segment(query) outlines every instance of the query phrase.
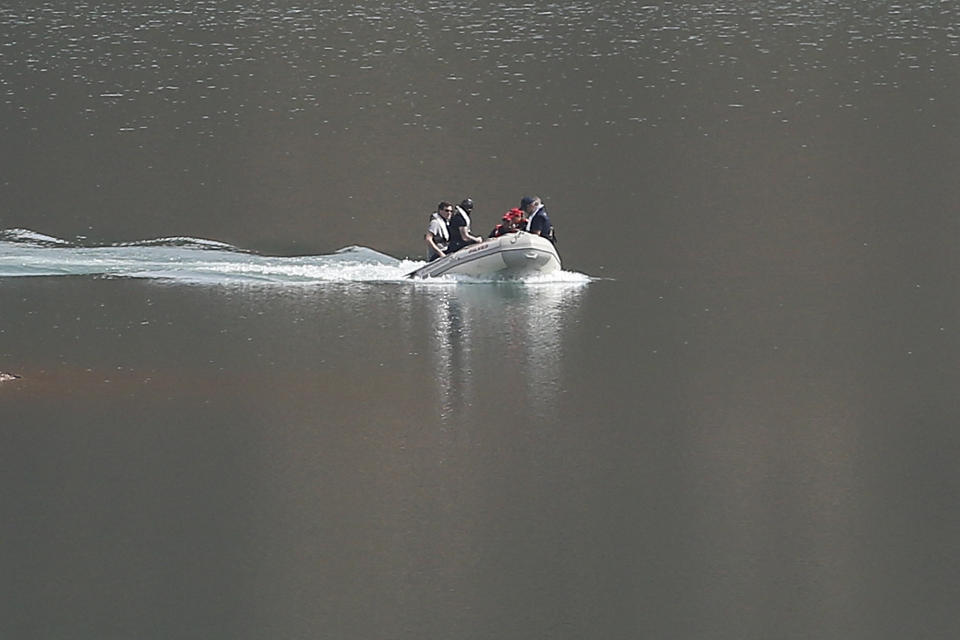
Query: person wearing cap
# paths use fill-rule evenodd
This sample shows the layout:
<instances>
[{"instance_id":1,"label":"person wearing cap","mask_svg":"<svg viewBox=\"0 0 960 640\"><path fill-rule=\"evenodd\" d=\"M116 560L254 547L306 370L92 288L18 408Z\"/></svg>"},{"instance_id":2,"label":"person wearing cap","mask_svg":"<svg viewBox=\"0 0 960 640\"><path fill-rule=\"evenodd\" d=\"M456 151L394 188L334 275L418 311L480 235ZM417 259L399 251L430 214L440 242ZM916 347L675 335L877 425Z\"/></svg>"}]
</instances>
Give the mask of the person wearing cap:
<instances>
[{"instance_id":1,"label":"person wearing cap","mask_svg":"<svg viewBox=\"0 0 960 640\"><path fill-rule=\"evenodd\" d=\"M521 210L517 208L513 208L502 216L503 222L496 225L489 235L490 238L498 237L507 233L516 233L521 227L521 225L525 225L526 221Z\"/></svg>"},{"instance_id":2,"label":"person wearing cap","mask_svg":"<svg viewBox=\"0 0 960 640\"><path fill-rule=\"evenodd\" d=\"M425 239L428 246L428 261L432 261L445 255L449 239L449 220L452 214L453 206L450 202L443 201L438 204L437 211L431 214L427 231L425 235Z\"/></svg>"},{"instance_id":3,"label":"person wearing cap","mask_svg":"<svg viewBox=\"0 0 960 640\"><path fill-rule=\"evenodd\" d=\"M468 245L482 242L483 238L479 236L473 235L470 227L471 223L470 216L474 207L473 201L469 198L465 198L456 209L450 219L450 237L447 249L447 253L452 253Z\"/></svg>"},{"instance_id":4,"label":"person wearing cap","mask_svg":"<svg viewBox=\"0 0 960 640\"><path fill-rule=\"evenodd\" d=\"M554 243L556 242L552 224L541 199L537 196L525 196L521 199L520 208L527 216L527 221L525 230L531 233L541 235Z\"/></svg>"}]
</instances>

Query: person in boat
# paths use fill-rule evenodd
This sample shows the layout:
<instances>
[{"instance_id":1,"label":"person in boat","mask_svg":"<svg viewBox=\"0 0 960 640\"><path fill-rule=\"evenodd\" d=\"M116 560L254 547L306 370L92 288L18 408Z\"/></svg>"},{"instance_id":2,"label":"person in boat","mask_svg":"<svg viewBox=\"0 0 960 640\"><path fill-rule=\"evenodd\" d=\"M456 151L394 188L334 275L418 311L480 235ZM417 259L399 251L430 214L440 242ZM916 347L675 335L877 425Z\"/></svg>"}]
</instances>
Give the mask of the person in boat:
<instances>
[{"instance_id":1,"label":"person in boat","mask_svg":"<svg viewBox=\"0 0 960 640\"><path fill-rule=\"evenodd\" d=\"M556 242L553 226L551 222L546 209L543 205L542 200L537 196L525 196L521 199L520 208L527 216L527 222L524 228L527 232L540 235L546 238L555 244Z\"/></svg>"},{"instance_id":2,"label":"person in boat","mask_svg":"<svg viewBox=\"0 0 960 640\"><path fill-rule=\"evenodd\" d=\"M470 216L472 213L474 206L472 199L466 197L455 210L450 219L450 237L447 250L447 253L452 253L468 245L482 242L483 238L472 234Z\"/></svg>"},{"instance_id":3,"label":"person in boat","mask_svg":"<svg viewBox=\"0 0 960 640\"><path fill-rule=\"evenodd\" d=\"M502 222L496 225L489 235L490 238L498 237L508 233L515 233L526 225L526 221L523 217L523 212L517 208L513 208L502 216Z\"/></svg>"},{"instance_id":4,"label":"person in boat","mask_svg":"<svg viewBox=\"0 0 960 640\"><path fill-rule=\"evenodd\" d=\"M445 255L448 247L449 237L449 221L453 211L453 205L449 202L445 201L441 201L438 206L437 211L431 214L427 231L425 235L425 239L428 246L428 261L432 261Z\"/></svg>"}]
</instances>

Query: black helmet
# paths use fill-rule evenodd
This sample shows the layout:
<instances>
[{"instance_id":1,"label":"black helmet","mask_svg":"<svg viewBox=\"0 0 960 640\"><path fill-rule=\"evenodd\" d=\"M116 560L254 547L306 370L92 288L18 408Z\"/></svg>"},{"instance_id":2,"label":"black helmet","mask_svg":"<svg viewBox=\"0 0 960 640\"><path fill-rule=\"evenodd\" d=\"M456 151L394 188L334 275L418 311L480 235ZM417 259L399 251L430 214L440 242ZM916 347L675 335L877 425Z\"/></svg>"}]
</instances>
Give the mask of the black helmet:
<instances>
[{"instance_id":1,"label":"black helmet","mask_svg":"<svg viewBox=\"0 0 960 640\"><path fill-rule=\"evenodd\" d=\"M471 198L466 198L460 203L460 207L466 211L470 211L474 208L474 204Z\"/></svg>"}]
</instances>

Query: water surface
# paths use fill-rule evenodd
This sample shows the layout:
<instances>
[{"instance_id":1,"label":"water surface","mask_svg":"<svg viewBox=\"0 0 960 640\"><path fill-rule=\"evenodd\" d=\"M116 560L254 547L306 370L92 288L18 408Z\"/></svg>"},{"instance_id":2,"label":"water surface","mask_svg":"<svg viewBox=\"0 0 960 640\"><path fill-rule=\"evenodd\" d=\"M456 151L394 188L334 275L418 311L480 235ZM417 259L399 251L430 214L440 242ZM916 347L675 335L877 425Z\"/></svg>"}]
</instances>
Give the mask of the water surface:
<instances>
[{"instance_id":1,"label":"water surface","mask_svg":"<svg viewBox=\"0 0 960 640\"><path fill-rule=\"evenodd\" d=\"M960 9L955 2L583 2L467 5L421 0L379 5L156 0L148 5L14 1L0 10L0 368L23 376L0 385L1 561L5 576L0 628L10 637L264 638L876 638L948 637L955 631L958 452L957 154L960 147ZM526 193L543 197L557 226L564 274L545 283L411 283L401 276L422 261L427 216L441 199L475 198L475 227L484 233Z\"/></svg>"}]
</instances>

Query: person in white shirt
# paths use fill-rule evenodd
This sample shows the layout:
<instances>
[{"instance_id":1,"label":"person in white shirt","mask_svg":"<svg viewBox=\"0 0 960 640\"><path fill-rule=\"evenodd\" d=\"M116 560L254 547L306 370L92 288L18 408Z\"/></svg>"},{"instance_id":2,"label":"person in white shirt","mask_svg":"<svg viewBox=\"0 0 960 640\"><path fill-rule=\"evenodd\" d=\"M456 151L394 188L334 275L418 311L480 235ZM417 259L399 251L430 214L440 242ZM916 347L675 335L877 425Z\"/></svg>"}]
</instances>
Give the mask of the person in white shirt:
<instances>
[{"instance_id":1,"label":"person in white shirt","mask_svg":"<svg viewBox=\"0 0 960 640\"><path fill-rule=\"evenodd\" d=\"M432 261L445 255L449 240L449 220L453 211L453 207L451 203L446 201L441 201L438 206L437 211L431 214L427 231L425 235L425 239L428 246L428 261Z\"/></svg>"}]
</instances>

